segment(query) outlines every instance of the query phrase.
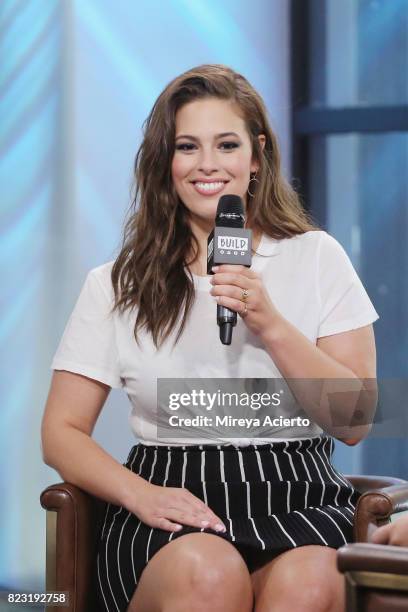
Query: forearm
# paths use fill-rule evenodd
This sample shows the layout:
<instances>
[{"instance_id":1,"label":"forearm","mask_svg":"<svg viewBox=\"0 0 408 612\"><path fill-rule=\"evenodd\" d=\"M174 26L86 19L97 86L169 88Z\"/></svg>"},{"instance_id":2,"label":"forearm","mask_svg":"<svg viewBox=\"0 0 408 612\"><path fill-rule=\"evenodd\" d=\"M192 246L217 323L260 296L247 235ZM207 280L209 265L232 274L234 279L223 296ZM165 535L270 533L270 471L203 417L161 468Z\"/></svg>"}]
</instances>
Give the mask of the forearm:
<instances>
[{"instance_id":1,"label":"forearm","mask_svg":"<svg viewBox=\"0 0 408 612\"><path fill-rule=\"evenodd\" d=\"M116 505L127 507L127 501L130 496L130 490L134 493L136 489L146 483L145 480L122 465L104 450L88 435L72 426L66 425L43 435L43 445L44 449L43 456L45 463L56 470L64 481L71 483L92 494Z\"/></svg>"},{"instance_id":2,"label":"forearm","mask_svg":"<svg viewBox=\"0 0 408 612\"><path fill-rule=\"evenodd\" d=\"M369 431L376 405L371 388L367 394L366 380L361 380L353 371L338 362L319 348L283 317L279 315L274 326L265 333L262 338L265 348L286 381L297 401L306 414L329 434L339 438L348 438L350 444L353 437L355 442L367 435Z\"/></svg>"}]
</instances>

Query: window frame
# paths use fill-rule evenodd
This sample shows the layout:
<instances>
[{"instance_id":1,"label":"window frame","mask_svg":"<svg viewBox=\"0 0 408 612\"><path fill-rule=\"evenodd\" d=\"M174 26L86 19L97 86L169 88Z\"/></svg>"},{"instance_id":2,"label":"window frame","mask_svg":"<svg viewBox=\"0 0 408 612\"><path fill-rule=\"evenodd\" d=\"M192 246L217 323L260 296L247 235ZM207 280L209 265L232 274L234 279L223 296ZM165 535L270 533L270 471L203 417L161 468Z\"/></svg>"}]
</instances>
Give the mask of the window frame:
<instances>
[{"instance_id":1,"label":"window frame","mask_svg":"<svg viewBox=\"0 0 408 612\"><path fill-rule=\"evenodd\" d=\"M395 132L408 132L408 104L383 106L375 105L336 107L323 106L316 107L309 104L311 65L310 43L311 35L310 28L312 0L291 0L290 9L290 52L291 88L290 93L292 114L291 121L291 149L292 183L299 195L306 210L311 211L318 222L325 226L327 215L324 197L313 203L310 182L312 170L309 153L309 140L315 136L352 133L357 134ZM318 12L318 24L314 13L314 27L322 30L322 45L324 50L326 37L325 24L325 10ZM326 159L321 159L320 170L326 166ZM325 178L325 172L319 172Z\"/></svg>"}]
</instances>

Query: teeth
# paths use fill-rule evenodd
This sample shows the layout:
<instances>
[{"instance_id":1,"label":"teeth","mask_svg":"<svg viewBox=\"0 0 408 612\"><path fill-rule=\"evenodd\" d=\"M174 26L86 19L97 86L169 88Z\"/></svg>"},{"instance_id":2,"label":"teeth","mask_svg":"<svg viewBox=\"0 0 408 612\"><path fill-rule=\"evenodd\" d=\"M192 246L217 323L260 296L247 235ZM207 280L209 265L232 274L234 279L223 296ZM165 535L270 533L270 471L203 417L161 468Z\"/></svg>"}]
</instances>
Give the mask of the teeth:
<instances>
[{"instance_id":1,"label":"teeth","mask_svg":"<svg viewBox=\"0 0 408 612\"><path fill-rule=\"evenodd\" d=\"M200 189L206 191L215 191L220 189L224 184L224 182L220 182L206 183L196 182L195 185Z\"/></svg>"}]
</instances>

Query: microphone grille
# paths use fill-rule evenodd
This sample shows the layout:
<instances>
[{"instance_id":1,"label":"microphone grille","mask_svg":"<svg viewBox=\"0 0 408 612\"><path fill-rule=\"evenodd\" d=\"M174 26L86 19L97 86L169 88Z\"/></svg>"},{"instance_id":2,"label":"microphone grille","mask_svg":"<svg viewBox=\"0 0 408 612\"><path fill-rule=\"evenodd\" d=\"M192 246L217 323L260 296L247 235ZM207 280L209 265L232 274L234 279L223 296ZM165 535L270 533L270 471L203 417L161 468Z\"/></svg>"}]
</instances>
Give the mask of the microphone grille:
<instances>
[{"instance_id":1,"label":"microphone grille","mask_svg":"<svg viewBox=\"0 0 408 612\"><path fill-rule=\"evenodd\" d=\"M216 227L229 227L244 228L245 222L245 217L242 199L236 195L228 194L220 197L218 205L215 223Z\"/></svg>"},{"instance_id":2,"label":"microphone grille","mask_svg":"<svg viewBox=\"0 0 408 612\"><path fill-rule=\"evenodd\" d=\"M222 213L226 213L240 215L244 216L244 209L242 200L240 196L231 194L221 196L219 200L217 211L217 216Z\"/></svg>"}]
</instances>

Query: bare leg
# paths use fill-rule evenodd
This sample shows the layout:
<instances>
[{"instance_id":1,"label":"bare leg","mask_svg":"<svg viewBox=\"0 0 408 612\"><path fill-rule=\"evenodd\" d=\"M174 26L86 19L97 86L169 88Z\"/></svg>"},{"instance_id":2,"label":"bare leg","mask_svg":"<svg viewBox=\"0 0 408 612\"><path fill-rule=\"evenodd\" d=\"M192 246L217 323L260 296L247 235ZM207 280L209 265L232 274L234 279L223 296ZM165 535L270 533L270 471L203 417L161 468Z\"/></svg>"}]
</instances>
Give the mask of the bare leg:
<instances>
[{"instance_id":1,"label":"bare leg","mask_svg":"<svg viewBox=\"0 0 408 612\"><path fill-rule=\"evenodd\" d=\"M245 561L233 545L214 534L202 533L192 533L181 536L165 545L154 555L145 568L126 612L209 612L253 612L253 594L250 576Z\"/></svg>"},{"instance_id":2,"label":"bare leg","mask_svg":"<svg viewBox=\"0 0 408 612\"><path fill-rule=\"evenodd\" d=\"M325 546L313 545L308 545L284 552L267 564L256 570L250 575L255 595L255 612L285 612L289 610L302 610L302 612L345 612L345 592L344 577L337 569L336 562L337 550Z\"/></svg>"}]
</instances>

